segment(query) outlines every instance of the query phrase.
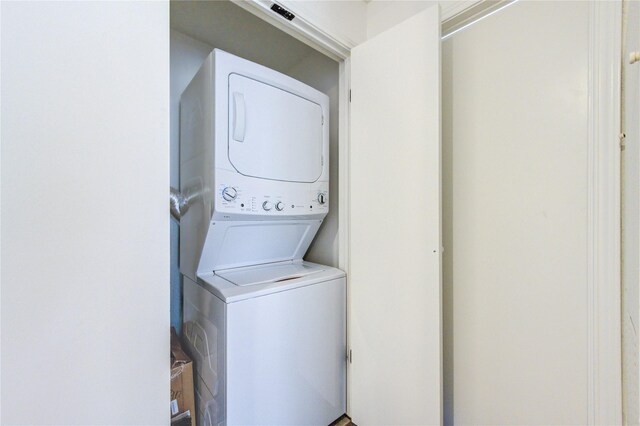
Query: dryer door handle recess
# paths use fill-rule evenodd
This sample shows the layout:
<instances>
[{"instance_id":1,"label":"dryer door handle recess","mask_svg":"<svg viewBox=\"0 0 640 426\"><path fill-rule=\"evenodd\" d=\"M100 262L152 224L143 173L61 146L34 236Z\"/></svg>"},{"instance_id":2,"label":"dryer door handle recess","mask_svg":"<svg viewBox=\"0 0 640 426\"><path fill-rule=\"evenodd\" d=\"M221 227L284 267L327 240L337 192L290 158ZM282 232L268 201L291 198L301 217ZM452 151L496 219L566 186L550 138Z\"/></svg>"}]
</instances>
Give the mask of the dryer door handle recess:
<instances>
[{"instance_id":1,"label":"dryer door handle recess","mask_svg":"<svg viewBox=\"0 0 640 426\"><path fill-rule=\"evenodd\" d=\"M242 93L234 92L233 96L234 102L234 122L233 139L238 142L243 142L245 137L246 117L244 97Z\"/></svg>"}]
</instances>

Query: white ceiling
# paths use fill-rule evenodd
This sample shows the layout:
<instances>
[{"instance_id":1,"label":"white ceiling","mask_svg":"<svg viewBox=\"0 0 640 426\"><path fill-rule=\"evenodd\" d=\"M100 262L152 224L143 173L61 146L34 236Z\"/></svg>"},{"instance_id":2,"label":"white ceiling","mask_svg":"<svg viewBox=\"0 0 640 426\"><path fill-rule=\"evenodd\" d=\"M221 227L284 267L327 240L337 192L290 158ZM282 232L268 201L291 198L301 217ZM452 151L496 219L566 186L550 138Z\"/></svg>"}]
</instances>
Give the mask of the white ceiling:
<instances>
[{"instance_id":1,"label":"white ceiling","mask_svg":"<svg viewBox=\"0 0 640 426\"><path fill-rule=\"evenodd\" d=\"M321 54L312 48L297 40L268 23L228 1L171 1L170 10L171 28L212 46L230 52L284 73L310 56Z\"/></svg>"}]
</instances>

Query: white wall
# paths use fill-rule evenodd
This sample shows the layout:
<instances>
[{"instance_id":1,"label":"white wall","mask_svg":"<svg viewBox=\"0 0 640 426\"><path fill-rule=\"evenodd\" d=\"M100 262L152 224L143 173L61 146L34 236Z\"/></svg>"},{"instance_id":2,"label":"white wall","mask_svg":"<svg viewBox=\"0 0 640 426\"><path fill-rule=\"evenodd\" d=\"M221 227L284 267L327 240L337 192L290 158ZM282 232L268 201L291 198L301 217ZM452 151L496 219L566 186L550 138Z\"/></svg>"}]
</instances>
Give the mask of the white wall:
<instances>
[{"instance_id":1,"label":"white wall","mask_svg":"<svg viewBox=\"0 0 640 426\"><path fill-rule=\"evenodd\" d=\"M587 2L518 2L458 33L443 42L443 178L444 224L445 424L587 424L587 192L589 7Z\"/></svg>"},{"instance_id":2,"label":"white wall","mask_svg":"<svg viewBox=\"0 0 640 426\"><path fill-rule=\"evenodd\" d=\"M169 226L168 205L169 161L168 118L169 19L167 2L1 2L2 145L1 168L2 287L1 330L2 424L167 424L169 395Z\"/></svg>"},{"instance_id":3,"label":"white wall","mask_svg":"<svg viewBox=\"0 0 640 426\"><path fill-rule=\"evenodd\" d=\"M423 10L436 4L440 4L440 13L443 20L448 18L479 2L479 0L374 0L367 3L366 14L366 30L367 38L370 38L392 27L418 13Z\"/></svg>"},{"instance_id":4,"label":"white wall","mask_svg":"<svg viewBox=\"0 0 640 426\"><path fill-rule=\"evenodd\" d=\"M625 79L625 122L626 146L622 156L624 164L623 224L623 318L623 398L625 425L640 425L640 385L638 328L640 324L639 312L640 302L639 284L640 274L640 228L639 224L640 216L640 61L632 65L628 63L628 52L640 51L640 2L628 1L626 44L623 60Z\"/></svg>"},{"instance_id":5,"label":"white wall","mask_svg":"<svg viewBox=\"0 0 640 426\"><path fill-rule=\"evenodd\" d=\"M314 0L281 0L280 3L285 7L303 17L324 31L333 35L333 37L354 46L366 40L367 36L367 24L366 20L367 8L367 2L360 0L342 0L338 1Z\"/></svg>"},{"instance_id":6,"label":"white wall","mask_svg":"<svg viewBox=\"0 0 640 426\"><path fill-rule=\"evenodd\" d=\"M438 0L417 0L413 1L401 0L374 0L367 3L366 14L366 30L367 38L370 38L386 30L433 5L440 3Z\"/></svg>"}]
</instances>

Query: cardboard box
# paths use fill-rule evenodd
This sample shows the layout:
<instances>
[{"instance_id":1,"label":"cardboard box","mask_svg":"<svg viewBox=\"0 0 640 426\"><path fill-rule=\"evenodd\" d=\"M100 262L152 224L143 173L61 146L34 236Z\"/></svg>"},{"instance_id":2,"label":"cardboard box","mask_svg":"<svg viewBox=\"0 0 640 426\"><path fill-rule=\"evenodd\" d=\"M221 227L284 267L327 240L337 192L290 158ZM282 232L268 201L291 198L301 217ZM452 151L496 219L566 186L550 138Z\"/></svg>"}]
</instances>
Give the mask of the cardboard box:
<instances>
[{"instance_id":1,"label":"cardboard box","mask_svg":"<svg viewBox=\"0 0 640 426\"><path fill-rule=\"evenodd\" d=\"M171 417L174 418L189 410L191 419L191 425L195 426L195 418L196 416L194 398L193 365L192 361L183 350L179 339L174 328L171 331Z\"/></svg>"}]
</instances>

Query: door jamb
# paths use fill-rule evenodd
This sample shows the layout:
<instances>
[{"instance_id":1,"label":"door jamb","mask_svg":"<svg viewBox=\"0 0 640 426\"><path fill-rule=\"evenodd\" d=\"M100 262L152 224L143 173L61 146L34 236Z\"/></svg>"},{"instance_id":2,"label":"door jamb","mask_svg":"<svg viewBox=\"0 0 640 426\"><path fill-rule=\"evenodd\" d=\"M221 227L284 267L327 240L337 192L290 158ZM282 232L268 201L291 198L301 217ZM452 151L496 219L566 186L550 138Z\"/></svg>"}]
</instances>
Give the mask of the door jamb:
<instances>
[{"instance_id":1,"label":"door jamb","mask_svg":"<svg viewBox=\"0 0 640 426\"><path fill-rule=\"evenodd\" d=\"M621 2L590 2L589 43L589 81L588 206L587 294L588 302L588 425L622 424L621 323L621 301L620 200L620 102Z\"/></svg>"}]
</instances>

